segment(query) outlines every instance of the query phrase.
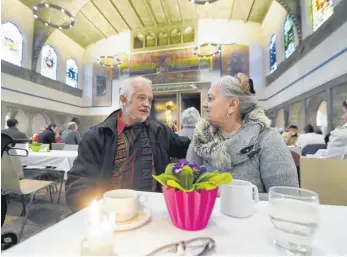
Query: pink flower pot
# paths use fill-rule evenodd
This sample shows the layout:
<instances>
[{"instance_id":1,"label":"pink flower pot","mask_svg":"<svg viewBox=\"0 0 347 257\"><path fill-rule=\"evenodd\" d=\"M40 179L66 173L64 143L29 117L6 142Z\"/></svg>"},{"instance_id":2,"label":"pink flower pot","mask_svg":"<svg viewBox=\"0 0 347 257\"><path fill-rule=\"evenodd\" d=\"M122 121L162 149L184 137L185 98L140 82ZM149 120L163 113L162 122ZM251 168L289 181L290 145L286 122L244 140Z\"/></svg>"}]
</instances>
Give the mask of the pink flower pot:
<instances>
[{"instance_id":1,"label":"pink flower pot","mask_svg":"<svg viewBox=\"0 0 347 257\"><path fill-rule=\"evenodd\" d=\"M190 192L186 192L172 188L168 188L163 186L162 188L167 208L170 215L172 221L175 226L183 230L193 231L197 231L206 228L213 210L215 202L218 192L218 188L210 191L203 190L199 192L197 191Z\"/></svg>"}]
</instances>

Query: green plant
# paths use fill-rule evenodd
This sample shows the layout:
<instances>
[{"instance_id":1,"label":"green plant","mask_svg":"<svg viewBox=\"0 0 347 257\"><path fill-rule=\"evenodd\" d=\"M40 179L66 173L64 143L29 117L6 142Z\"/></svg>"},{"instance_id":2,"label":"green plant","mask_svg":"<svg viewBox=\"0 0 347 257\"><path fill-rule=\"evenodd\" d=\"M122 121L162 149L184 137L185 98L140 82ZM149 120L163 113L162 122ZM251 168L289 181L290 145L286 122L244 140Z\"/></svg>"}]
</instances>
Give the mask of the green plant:
<instances>
[{"instance_id":1,"label":"green plant","mask_svg":"<svg viewBox=\"0 0 347 257\"><path fill-rule=\"evenodd\" d=\"M207 172L206 168L187 161L183 159L176 163L172 163L167 166L164 173L157 175L152 176L161 184L167 187L175 188L187 192L197 191L204 190L212 190L216 188L221 185L230 184L232 180L232 175L227 172L221 173L216 170L212 172Z\"/></svg>"}]
</instances>

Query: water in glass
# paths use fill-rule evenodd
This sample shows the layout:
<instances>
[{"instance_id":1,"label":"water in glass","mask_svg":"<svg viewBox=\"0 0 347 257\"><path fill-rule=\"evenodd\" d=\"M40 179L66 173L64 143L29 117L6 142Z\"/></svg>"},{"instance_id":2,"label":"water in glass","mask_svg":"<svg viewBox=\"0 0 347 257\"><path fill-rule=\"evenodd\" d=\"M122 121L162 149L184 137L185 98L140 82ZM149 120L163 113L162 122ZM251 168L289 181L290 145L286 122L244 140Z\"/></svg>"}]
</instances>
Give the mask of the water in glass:
<instances>
[{"instance_id":1,"label":"water in glass","mask_svg":"<svg viewBox=\"0 0 347 257\"><path fill-rule=\"evenodd\" d=\"M296 255L311 255L312 251L312 238L318 226L319 219L318 212L319 201L316 193L306 190L297 188L281 187L274 187L270 189L269 196L270 209L269 210L270 219L276 230L276 233L274 243L282 249L286 251L287 254Z\"/></svg>"}]
</instances>

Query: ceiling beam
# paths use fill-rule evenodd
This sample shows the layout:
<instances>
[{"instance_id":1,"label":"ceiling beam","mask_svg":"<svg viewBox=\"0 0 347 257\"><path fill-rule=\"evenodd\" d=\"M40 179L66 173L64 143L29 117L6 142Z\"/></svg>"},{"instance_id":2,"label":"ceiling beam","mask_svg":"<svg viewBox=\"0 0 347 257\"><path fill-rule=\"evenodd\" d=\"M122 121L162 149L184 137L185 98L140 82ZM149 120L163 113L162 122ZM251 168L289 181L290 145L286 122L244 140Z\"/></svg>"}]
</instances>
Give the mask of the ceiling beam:
<instances>
[{"instance_id":1,"label":"ceiling beam","mask_svg":"<svg viewBox=\"0 0 347 257\"><path fill-rule=\"evenodd\" d=\"M129 4L130 5L132 9L139 21L143 28L145 28L145 26L143 22L135 8L132 2L132 0L128 0Z\"/></svg>"},{"instance_id":2,"label":"ceiling beam","mask_svg":"<svg viewBox=\"0 0 347 257\"><path fill-rule=\"evenodd\" d=\"M115 4L112 0L109 0L111 4L116 11L123 21L127 26L130 31L132 31L132 29L124 17L119 10Z\"/></svg>"},{"instance_id":3,"label":"ceiling beam","mask_svg":"<svg viewBox=\"0 0 347 257\"><path fill-rule=\"evenodd\" d=\"M158 26L158 22L156 18L152 8L149 3L148 0L143 0L144 4L145 5L148 12L156 28Z\"/></svg>"},{"instance_id":4,"label":"ceiling beam","mask_svg":"<svg viewBox=\"0 0 347 257\"><path fill-rule=\"evenodd\" d=\"M166 18L167 23L170 24L171 24L171 21L168 15L164 5L163 0L160 0L160 3Z\"/></svg>"},{"instance_id":5,"label":"ceiling beam","mask_svg":"<svg viewBox=\"0 0 347 257\"><path fill-rule=\"evenodd\" d=\"M182 13L181 5L180 0L177 0L177 3L180 16L182 22L184 23L184 21Z\"/></svg>"},{"instance_id":6,"label":"ceiling beam","mask_svg":"<svg viewBox=\"0 0 347 257\"><path fill-rule=\"evenodd\" d=\"M113 29L118 35L119 33L119 31L117 29L111 22L104 14L100 9L94 2L93 0L90 1L92 4L103 17Z\"/></svg>"},{"instance_id":7,"label":"ceiling beam","mask_svg":"<svg viewBox=\"0 0 347 257\"><path fill-rule=\"evenodd\" d=\"M249 19L253 9L255 2L255 0L253 0L249 13L245 22L248 22Z\"/></svg>"},{"instance_id":8,"label":"ceiling beam","mask_svg":"<svg viewBox=\"0 0 347 257\"><path fill-rule=\"evenodd\" d=\"M102 34L106 39L107 37L94 23L84 14L82 10L80 10L80 12L84 17L85 18L95 27L93 28L96 28L100 34Z\"/></svg>"},{"instance_id":9,"label":"ceiling beam","mask_svg":"<svg viewBox=\"0 0 347 257\"><path fill-rule=\"evenodd\" d=\"M233 0L232 7L231 6L231 11L229 19L230 21L232 18L234 7L236 0Z\"/></svg>"}]
</instances>

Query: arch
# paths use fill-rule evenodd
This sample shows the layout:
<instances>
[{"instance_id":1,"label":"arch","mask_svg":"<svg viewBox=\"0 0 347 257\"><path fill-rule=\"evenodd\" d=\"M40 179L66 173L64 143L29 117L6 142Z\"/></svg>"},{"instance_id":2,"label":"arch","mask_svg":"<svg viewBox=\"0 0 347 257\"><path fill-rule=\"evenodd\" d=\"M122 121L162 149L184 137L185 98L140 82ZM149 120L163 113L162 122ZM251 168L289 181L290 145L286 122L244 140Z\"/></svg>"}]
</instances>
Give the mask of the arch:
<instances>
[{"instance_id":1,"label":"arch","mask_svg":"<svg viewBox=\"0 0 347 257\"><path fill-rule=\"evenodd\" d=\"M78 73L79 71L77 63L74 59L70 58L66 61L66 84L72 87L78 88Z\"/></svg>"},{"instance_id":2,"label":"arch","mask_svg":"<svg viewBox=\"0 0 347 257\"><path fill-rule=\"evenodd\" d=\"M179 29L175 29L171 31L170 36L170 44L177 44L181 43L181 31Z\"/></svg>"},{"instance_id":3,"label":"arch","mask_svg":"<svg viewBox=\"0 0 347 257\"><path fill-rule=\"evenodd\" d=\"M55 50L52 46L48 45L46 45L42 48L41 67L41 75L45 76L51 79L56 80L57 74L57 64L58 60L56 51Z\"/></svg>"},{"instance_id":4,"label":"arch","mask_svg":"<svg viewBox=\"0 0 347 257\"><path fill-rule=\"evenodd\" d=\"M155 47L156 45L156 37L155 33L151 32L152 33L148 33L146 36L146 47Z\"/></svg>"},{"instance_id":5,"label":"arch","mask_svg":"<svg viewBox=\"0 0 347 257\"><path fill-rule=\"evenodd\" d=\"M169 38L168 33L164 32L160 32L158 36L158 46L168 45L169 43Z\"/></svg>"},{"instance_id":6,"label":"arch","mask_svg":"<svg viewBox=\"0 0 347 257\"><path fill-rule=\"evenodd\" d=\"M317 127L319 127L323 132L323 134L326 134L328 129L328 124L327 107L327 101L322 101L319 106L317 111L316 118L316 123Z\"/></svg>"},{"instance_id":7,"label":"arch","mask_svg":"<svg viewBox=\"0 0 347 257\"><path fill-rule=\"evenodd\" d=\"M301 121L302 119L302 115L303 109L302 111L301 104L299 103L294 103L296 104L292 104L289 108L288 125L297 125L299 128L302 127Z\"/></svg>"},{"instance_id":8,"label":"arch","mask_svg":"<svg viewBox=\"0 0 347 257\"><path fill-rule=\"evenodd\" d=\"M144 36L141 34L137 34L139 35L135 36L134 41L134 49L143 48L144 46Z\"/></svg>"},{"instance_id":9,"label":"arch","mask_svg":"<svg viewBox=\"0 0 347 257\"><path fill-rule=\"evenodd\" d=\"M285 58L287 58L293 54L296 48L295 37L295 33L294 29L295 25L293 19L289 16L291 15L287 15L284 22L283 28L284 44Z\"/></svg>"},{"instance_id":10,"label":"arch","mask_svg":"<svg viewBox=\"0 0 347 257\"><path fill-rule=\"evenodd\" d=\"M5 121L4 128L7 129L8 128L7 123L8 120L11 119L11 112L8 112L5 116Z\"/></svg>"},{"instance_id":11,"label":"arch","mask_svg":"<svg viewBox=\"0 0 347 257\"><path fill-rule=\"evenodd\" d=\"M276 43L276 36L277 35L273 34L270 39L269 48L269 54L270 60L269 58L270 64L270 74L274 72L277 68L277 60Z\"/></svg>"},{"instance_id":12,"label":"arch","mask_svg":"<svg viewBox=\"0 0 347 257\"><path fill-rule=\"evenodd\" d=\"M184 30L183 37L183 43L192 42L194 42L194 29L192 27L188 27Z\"/></svg>"},{"instance_id":13,"label":"arch","mask_svg":"<svg viewBox=\"0 0 347 257\"><path fill-rule=\"evenodd\" d=\"M40 130L43 128L47 127L48 123L47 124L47 120L43 114L39 113L38 113L33 117L32 124L32 130L33 134L40 133Z\"/></svg>"},{"instance_id":14,"label":"arch","mask_svg":"<svg viewBox=\"0 0 347 257\"><path fill-rule=\"evenodd\" d=\"M2 48L2 52L1 59L18 66L22 66L23 52L23 34L22 34L17 26L10 22L6 22L1 25Z\"/></svg>"},{"instance_id":15,"label":"arch","mask_svg":"<svg viewBox=\"0 0 347 257\"><path fill-rule=\"evenodd\" d=\"M18 122L19 127L17 128L21 131L25 133L27 133L29 121L28 118L24 112L25 111L19 110L18 110L15 116L15 118Z\"/></svg>"},{"instance_id":16,"label":"arch","mask_svg":"<svg viewBox=\"0 0 347 257\"><path fill-rule=\"evenodd\" d=\"M322 0L324 1L311 0L311 4L312 12L313 31L315 31L327 20L333 15L333 1L331 0Z\"/></svg>"},{"instance_id":17,"label":"arch","mask_svg":"<svg viewBox=\"0 0 347 257\"><path fill-rule=\"evenodd\" d=\"M285 128L285 113L284 109L280 109L277 113L276 121L276 125L274 125L278 128L286 129Z\"/></svg>"}]
</instances>

